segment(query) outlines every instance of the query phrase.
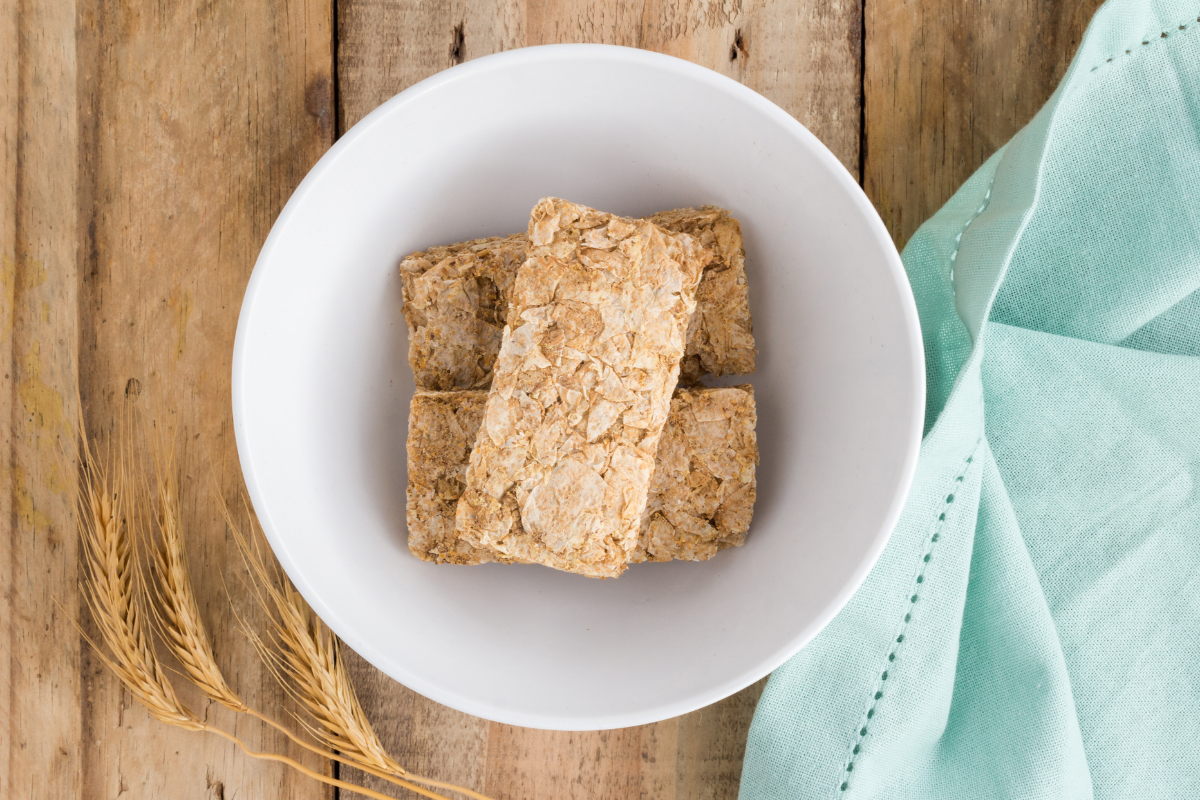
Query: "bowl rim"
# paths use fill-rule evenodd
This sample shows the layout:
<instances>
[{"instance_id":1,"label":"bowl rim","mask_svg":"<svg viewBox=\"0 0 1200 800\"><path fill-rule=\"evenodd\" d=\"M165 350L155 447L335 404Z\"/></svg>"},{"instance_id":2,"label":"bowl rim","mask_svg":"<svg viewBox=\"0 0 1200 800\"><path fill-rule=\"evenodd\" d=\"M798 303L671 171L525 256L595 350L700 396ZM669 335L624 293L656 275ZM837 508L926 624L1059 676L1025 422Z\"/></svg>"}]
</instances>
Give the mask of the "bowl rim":
<instances>
[{"instance_id":1,"label":"bowl rim","mask_svg":"<svg viewBox=\"0 0 1200 800\"><path fill-rule=\"evenodd\" d=\"M231 398L236 448L247 492L270 546L292 583L327 626L367 661L403 685L432 700L468 714L501 723L540 729L574 731L615 729L658 722L700 709L734 694L774 671L812 640L846 605L879 559L901 515L915 475L923 431L926 384L924 347L916 305L901 258L882 220L856 180L826 146L800 122L764 96L729 77L684 59L636 48L603 44L551 44L524 47L488 55L445 69L398 93L362 118L331 146L305 175L277 217L259 253L245 291L236 330L232 362ZM247 431L246 342L254 310L283 230L324 174L335 168L342 155L382 120L422 96L455 82L501 67L565 60L600 60L672 72L752 106L790 132L799 143L826 166L847 191L883 250L889 274L898 291L913 371L909 438L900 472L882 524L853 574L808 626L778 645L771 655L730 678L687 697L630 712L578 715L568 711L557 714L516 712L450 691L408 672L364 638L327 603L306 578L273 521L269 504L258 480Z\"/></svg>"}]
</instances>

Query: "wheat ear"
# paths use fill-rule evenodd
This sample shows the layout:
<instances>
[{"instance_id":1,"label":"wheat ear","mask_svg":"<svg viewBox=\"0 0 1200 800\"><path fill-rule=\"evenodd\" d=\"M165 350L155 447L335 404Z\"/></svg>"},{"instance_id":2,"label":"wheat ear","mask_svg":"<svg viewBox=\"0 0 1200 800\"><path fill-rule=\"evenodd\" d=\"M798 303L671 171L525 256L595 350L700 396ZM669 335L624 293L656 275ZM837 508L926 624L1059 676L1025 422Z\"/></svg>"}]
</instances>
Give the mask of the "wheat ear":
<instances>
[{"instance_id":1,"label":"wheat ear","mask_svg":"<svg viewBox=\"0 0 1200 800\"><path fill-rule=\"evenodd\" d=\"M253 711L228 684L216 662L210 639L202 619L185 560L180 528L179 508L173 481L166 475L160 474L157 481L157 536L153 544L151 563L154 577L152 595L163 640L190 680L209 698L235 711L249 713Z\"/></svg>"},{"instance_id":2,"label":"wheat ear","mask_svg":"<svg viewBox=\"0 0 1200 800\"><path fill-rule=\"evenodd\" d=\"M406 771L387 753L361 707L345 666L339 641L279 570L268 568L259 548L248 541L227 506L224 506L227 523L248 567L260 603L272 621L274 650L246 625L246 632L265 662L285 689L307 710L318 724L309 730L329 747L351 757L359 768L377 777L402 776L410 780L463 794L476 800L490 800L486 796L463 787L414 775Z\"/></svg>"},{"instance_id":3,"label":"wheat ear","mask_svg":"<svg viewBox=\"0 0 1200 800\"><path fill-rule=\"evenodd\" d=\"M153 551L154 591L163 638L191 681L209 698L235 711L251 715L278 730L299 745L318 755L358 768L401 787L416 790L409 781L377 770L350 757L316 746L300 737L280 723L246 704L227 683L217 663L198 605L184 554L178 495L172 475L172 462L168 459L159 459L156 485L157 537ZM488 800L462 787L409 775L410 779Z\"/></svg>"},{"instance_id":4,"label":"wheat ear","mask_svg":"<svg viewBox=\"0 0 1200 800\"><path fill-rule=\"evenodd\" d=\"M153 717L165 723L193 731L207 731L231 741L253 758L280 762L320 782L360 793L375 800L395 800L387 795L319 773L285 756L254 751L236 736L199 720L178 698L156 654L146 625L144 584L138 565L136 538L130 527L136 524L135 507L124 490L130 485L124 449L117 456L115 472L105 468L92 450L80 424L81 462L75 502L84 563L81 590L108 653L76 625L101 660ZM435 800L448 799L414 785L410 790Z\"/></svg>"},{"instance_id":5,"label":"wheat ear","mask_svg":"<svg viewBox=\"0 0 1200 800\"><path fill-rule=\"evenodd\" d=\"M101 464L84 437L81 470L76 495L76 508L82 543L84 574L81 591L109 655L84 634L101 660L157 720L191 730L204 730L204 724L179 701L157 657L147 633L137 554L126 513L131 510L124 494L126 465L123 453L117 457L116 473L112 473Z\"/></svg>"}]
</instances>

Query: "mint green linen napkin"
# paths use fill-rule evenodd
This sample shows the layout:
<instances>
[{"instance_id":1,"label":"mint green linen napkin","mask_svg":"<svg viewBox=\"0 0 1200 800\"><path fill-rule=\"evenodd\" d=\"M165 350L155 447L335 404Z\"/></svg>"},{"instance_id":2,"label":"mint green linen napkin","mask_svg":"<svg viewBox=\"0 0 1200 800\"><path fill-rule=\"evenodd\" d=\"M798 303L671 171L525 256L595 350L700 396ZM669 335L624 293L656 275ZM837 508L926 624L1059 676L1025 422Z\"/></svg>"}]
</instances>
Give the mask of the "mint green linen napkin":
<instances>
[{"instance_id":1,"label":"mint green linen napkin","mask_svg":"<svg viewBox=\"0 0 1200 800\"><path fill-rule=\"evenodd\" d=\"M913 238L903 255L921 315L928 369L927 429L913 488L895 535L862 588L824 632L773 675L758 707L748 741L741 791L742 800L777 798L1200 798L1200 2L1112 0L1098 11L1062 84L1034 120L983 166Z\"/></svg>"}]
</instances>

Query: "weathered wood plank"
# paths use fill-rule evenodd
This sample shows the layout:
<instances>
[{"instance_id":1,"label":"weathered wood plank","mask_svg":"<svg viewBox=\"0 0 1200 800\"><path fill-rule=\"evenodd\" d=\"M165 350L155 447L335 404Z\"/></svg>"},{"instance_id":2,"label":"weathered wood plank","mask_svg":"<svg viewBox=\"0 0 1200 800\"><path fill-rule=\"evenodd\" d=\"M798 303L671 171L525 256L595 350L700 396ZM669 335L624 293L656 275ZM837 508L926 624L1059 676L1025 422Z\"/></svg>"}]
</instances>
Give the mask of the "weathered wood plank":
<instances>
[{"instance_id":1,"label":"weathered wood plank","mask_svg":"<svg viewBox=\"0 0 1200 800\"><path fill-rule=\"evenodd\" d=\"M963 181L1030 119L1050 95L1065 70L1099 1L1067 2L1060 0L980 0L913 3L902 0L873 0L866 6L865 139L864 187L901 247L919 225L941 206Z\"/></svg>"},{"instance_id":2,"label":"weathered wood plank","mask_svg":"<svg viewBox=\"0 0 1200 800\"><path fill-rule=\"evenodd\" d=\"M564 733L493 724L490 728L487 761L487 792L496 800L585 800L596 797L615 798L633 798L641 796L642 739L645 727L598 732Z\"/></svg>"},{"instance_id":3,"label":"weathered wood plank","mask_svg":"<svg viewBox=\"0 0 1200 800\"><path fill-rule=\"evenodd\" d=\"M728 75L763 93L812 129L856 175L859 161L861 53L861 6L855 1L796 0L792 2L590 2L586 0L484 0L429 3L413 0L342 0L338 7L338 106L343 131L385 100L422 79L462 61L519 46L564 42L600 42L652 49L692 60ZM643 728L597 733L552 733L477 722L406 690L355 657L354 673L367 714L380 722L384 740L414 770L484 790L496 798L636 797L649 798L735 798L746 735L761 683L704 711Z\"/></svg>"},{"instance_id":4,"label":"weathered wood plank","mask_svg":"<svg viewBox=\"0 0 1200 800\"><path fill-rule=\"evenodd\" d=\"M735 79L767 97L809 128L857 178L859 165L861 62L861 0L791 0L782 3L769 0L733 0L677 3L670 0L652 0L646 4L636 41L613 41L666 53L698 63ZM535 34L546 29L567 33L563 41L577 40L588 28L589 15L603 3L553 3L559 8L550 21L542 20L540 27L530 23L531 45ZM563 12L572 5L582 7L573 21L576 33L570 34L569 14Z\"/></svg>"},{"instance_id":5,"label":"weathered wood plank","mask_svg":"<svg viewBox=\"0 0 1200 800\"><path fill-rule=\"evenodd\" d=\"M279 713L284 697L237 628L225 590L244 613L254 609L209 488L214 479L232 503L240 484L229 405L232 345L240 301L258 250L292 189L332 142L332 6L325 0L219 2L115 6L97 3L80 16L80 41L88 43L88 63L81 62L82 149L80 163L83 265L80 292L80 381L86 419L91 430L108 430L127 402L136 402L147 420L172 430L179 448L182 517L193 578L219 661L244 699L258 708ZM218 738L171 729L151 719L91 660L84 677L89 702L83 716L85 748L84 797L114 797L127 790L144 797L217 798L228 796L318 798L332 795L321 785L276 765L249 760ZM321 771L331 767L255 721L237 717L186 691L191 708L243 736L251 747L283 752Z\"/></svg>"},{"instance_id":6,"label":"weathered wood plank","mask_svg":"<svg viewBox=\"0 0 1200 800\"><path fill-rule=\"evenodd\" d=\"M6 39L17 46L0 58L16 58L16 102L5 96L5 197L4 222L3 307L0 346L3 357L4 458L2 467L7 534L0 557L5 607L2 624L6 712L0 723L0 741L4 750L4 797L76 797L81 788L80 639L71 621L76 617L76 542L68 490L70 469L58 454L70 441L69 419L76 407L64 385L71 377L64 368L77 331L77 222L75 162L78 150L74 3L25 2L5 6ZM6 90L15 83L6 65Z\"/></svg>"},{"instance_id":7,"label":"weathered wood plank","mask_svg":"<svg viewBox=\"0 0 1200 800\"><path fill-rule=\"evenodd\" d=\"M338 8L339 120L344 131L392 95L439 71L466 60L520 46L566 42L596 42L651 49L691 60L741 81L783 107L820 137L853 173L857 175L861 64L861 3L857 0L793 0L781 3L758 0L717 0L596 2L587 0L456 0L434 4L418 0L340 0Z\"/></svg>"},{"instance_id":8,"label":"weathered wood plank","mask_svg":"<svg viewBox=\"0 0 1200 800\"><path fill-rule=\"evenodd\" d=\"M20 84L18 76L19 32L17 3L9 3L0 10L0 158L0 362L2 366L0 384L0 519L8 530L15 530L12 487L13 421L13 343L16 264L16 232L18 130L20 125L18 95ZM5 651L0 657L0 742L10 743L0 747L0 797L12 797L11 769L13 762L11 751L14 732L12 710L12 656L15 631L13 613L13 576L12 541L0 541L0 647Z\"/></svg>"},{"instance_id":9,"label":"weathered wood plank","mask_svg":"<svg viewBox=\"0 0 1200 800\"><path fill-rule=\"evenodd\" d=\"M345 131L381 103L400 91L444 69L473 58L525 45L524 20L517 0L446 0L442 2L421 2L417 0L344 0L338 4L338 112L341 131Z\"/></svg>"},{"instance_id":10,"label":"weathered wood plank","mask_svg":"<svg viewBox=\"0 0 1200 800\"><path fill-rule=\"evenodd\" d=\"M24 1L5 5L0 25L3 143L0 159L0 257L0 357L4 364L0 406L4 453L0 507L7 533L0 551L0 642L5 643L0 670L0 795L39 798L142 796L205 798L243 795L321 798L331 794L313 781L243 757L217 738L174 730L150 719L89 654L70 621L79 614L76 532L70 506L73 472L61 453L70 452L78 382L88 427L104 440L129 397L143 396L147 419L172 425L182 446L183 512L196 586L221 663L249 703L278 712L282 697L233 623L225 586L244 610L250 607L207 486L214 477L231 499L240 485L228 401L232 341L240 300L257 250L291 190L333 140L331 3L327 0L115 6L87 0L75 3ZM254 746L282 750L320 770L330 765L184 691L196 712L225 723Z\"/></svg>"},{"instance_id":11,"label":"weathered wood plank","mask_svg":"<svg viewBox=\"0 0 1200 800\"><path fill-rule=\"evenodd\" d=\"M678 719L678 770L675 797L679 800L714 800L737 797L746 740L756 705L767 681L763 679L745 690L722 701Z\"/></svg>"}]
</instances>

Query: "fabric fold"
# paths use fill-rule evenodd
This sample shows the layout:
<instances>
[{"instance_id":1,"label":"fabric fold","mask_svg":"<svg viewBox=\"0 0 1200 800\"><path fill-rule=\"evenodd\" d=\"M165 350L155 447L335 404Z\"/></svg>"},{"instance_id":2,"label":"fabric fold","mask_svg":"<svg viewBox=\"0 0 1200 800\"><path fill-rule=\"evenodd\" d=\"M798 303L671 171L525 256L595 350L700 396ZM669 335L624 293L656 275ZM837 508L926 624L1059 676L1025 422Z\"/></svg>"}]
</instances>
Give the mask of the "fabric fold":
<instances>
[{"instance_id":1,"label":"fabric fold","mask_svg":"<svg viewBox=\"0 0 1200 800\"><path fill-rule=\"evenodd\" d=\"M1200 491L1200 192L1200 63L1200 3L1111 1L1098 11L1061 85L1032 122L986 164L916 233L903 255L921 318L928 372L926 433L910 498L885 552L863 586L825 631L773 675L760 702L747 743L742 798L1134 798L1200 796L1200 767L1191 756L1200 733Z\"/></svg>"}]
</instances>

